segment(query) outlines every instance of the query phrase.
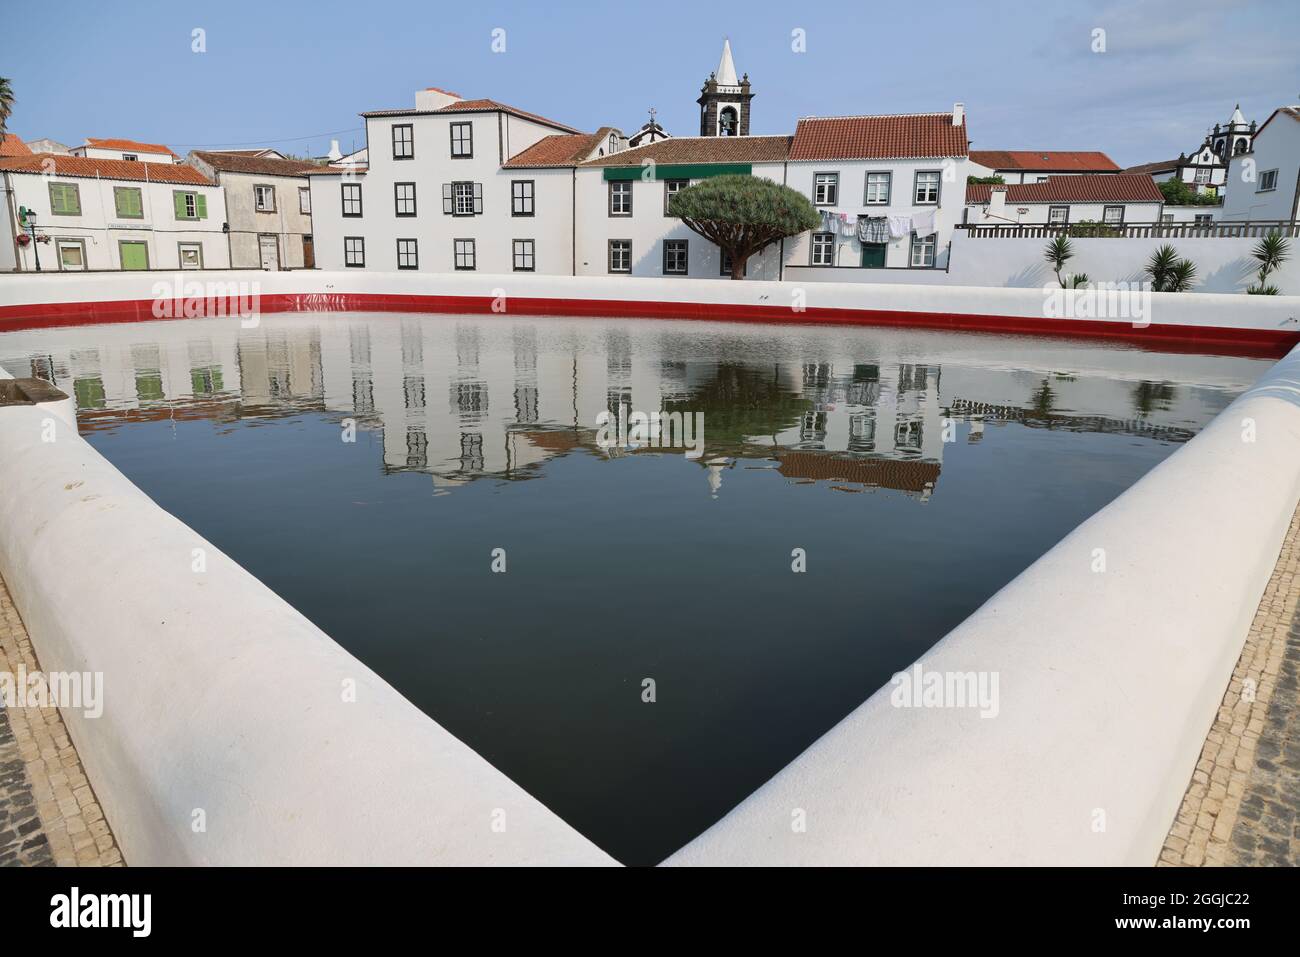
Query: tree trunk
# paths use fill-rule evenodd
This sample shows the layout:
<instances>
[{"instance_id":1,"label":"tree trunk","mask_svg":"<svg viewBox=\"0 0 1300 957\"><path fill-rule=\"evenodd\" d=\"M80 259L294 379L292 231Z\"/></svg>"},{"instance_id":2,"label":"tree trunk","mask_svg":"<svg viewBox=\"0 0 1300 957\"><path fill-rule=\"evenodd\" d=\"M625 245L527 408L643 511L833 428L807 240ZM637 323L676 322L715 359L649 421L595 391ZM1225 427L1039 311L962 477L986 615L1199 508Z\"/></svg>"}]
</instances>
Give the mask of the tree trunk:
<instances>
[{"instance_id":1,"label":"tree trunk","mask_svg":"<svg viewBox=\"0 0 1300 957\"><path fill-rule=\"evenodd\" d=\"M746 258L733 253L732 256L732 261L731 280L743 280L746 263Z\"/></svg>"}]
</instances>

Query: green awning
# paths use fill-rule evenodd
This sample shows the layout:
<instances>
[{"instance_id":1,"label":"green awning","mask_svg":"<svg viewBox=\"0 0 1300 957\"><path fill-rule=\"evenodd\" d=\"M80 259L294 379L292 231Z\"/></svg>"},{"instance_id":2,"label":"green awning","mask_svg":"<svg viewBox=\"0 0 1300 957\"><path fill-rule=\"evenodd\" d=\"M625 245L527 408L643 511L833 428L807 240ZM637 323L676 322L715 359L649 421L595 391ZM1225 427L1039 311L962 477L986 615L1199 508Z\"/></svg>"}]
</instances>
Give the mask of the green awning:
<instances>
[{"instance_id":1,"label":"green awning","mask_svg":"<svg viewBox=\"0 0 1300 957\"><path fill-rule=\"evenodd\" d=\"M657 180L676 180L703 179L724 175L752 175L752 163L696 163L694 164L655 164L653 178ZM636 180L642 178L643 166L632 166L604 167L603 175L604 181L615 181Z\"/></svg>"}]
</instances>

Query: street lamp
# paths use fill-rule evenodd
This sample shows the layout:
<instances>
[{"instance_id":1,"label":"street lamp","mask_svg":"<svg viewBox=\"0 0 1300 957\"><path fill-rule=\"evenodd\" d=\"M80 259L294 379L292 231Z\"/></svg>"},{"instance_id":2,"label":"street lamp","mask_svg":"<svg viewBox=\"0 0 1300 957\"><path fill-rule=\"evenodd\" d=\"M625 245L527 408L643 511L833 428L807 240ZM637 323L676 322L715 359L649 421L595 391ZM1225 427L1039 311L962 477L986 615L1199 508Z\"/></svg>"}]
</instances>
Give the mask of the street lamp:
<instances>
[{"instance_id":1,"label":"street lamp","mask_svg":"<svg viewBox=\"0 0 1300 957\"><path fill-rule=\"evenodd\" d=\"M27 227L31 240L31 244L35 259L35 268L37 272L42 272L39 257L39 251L35 228L36 226L36 214L34 210L23 208L20 212L20 217L23 225Z\"/></svg>"}]
</instances>

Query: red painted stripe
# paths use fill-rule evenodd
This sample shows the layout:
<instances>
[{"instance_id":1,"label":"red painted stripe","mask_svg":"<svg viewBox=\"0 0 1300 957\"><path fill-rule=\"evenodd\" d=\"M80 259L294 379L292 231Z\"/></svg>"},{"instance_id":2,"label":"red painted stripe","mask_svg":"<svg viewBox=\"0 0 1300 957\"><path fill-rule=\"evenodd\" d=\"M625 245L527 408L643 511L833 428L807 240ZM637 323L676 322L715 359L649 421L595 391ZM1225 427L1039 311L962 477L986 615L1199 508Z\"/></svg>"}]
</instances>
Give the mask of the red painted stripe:
<instances>
[{"instance_id":1,"label":"red painted stripe","mask_svg":"<svg viewBox=\"0 0 1300 957\"><path fill-rule=\"evenodd\" d=\"M272 294L260 296L260 313L344 311L621 318L625 317L773 323L788 325L825 324L896 327L1073 338L1106 339L1141 348L1232 355L1280 357L1300 342L1300 330L1269 330L1163 324L1139 329L1124 321L1074 320L910 311L811 307L796 314L788 306L628 300L514 297L507 299L504 312L494 311L492 297L356 293L327 293L323 294ZM184 301L173 302L170 316L155 314L155 299L0 306L0 331L177 318L186 318ZM238 300L204 299L202 316L237 315Z\"/></svg>"}]
</instances>

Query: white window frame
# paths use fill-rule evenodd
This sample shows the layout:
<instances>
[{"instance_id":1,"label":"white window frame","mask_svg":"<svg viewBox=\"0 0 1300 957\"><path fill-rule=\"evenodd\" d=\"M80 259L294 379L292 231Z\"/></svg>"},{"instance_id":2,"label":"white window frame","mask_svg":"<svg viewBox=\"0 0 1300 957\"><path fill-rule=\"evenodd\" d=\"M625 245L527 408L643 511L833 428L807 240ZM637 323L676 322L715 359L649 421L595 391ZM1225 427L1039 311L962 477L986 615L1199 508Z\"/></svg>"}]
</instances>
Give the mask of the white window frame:
<instances>
[{"instance_id":1,"label":"white window frame","mask_svg":"<svg viewBox=\"0 0 1300 957\"><path fill-rule=\"evenodd\" d=\"M535 205L536 189L534 180L511 180L511 216L516 217L531 217L535 215Z\"/></svg>"},{"instance_id":2,"label":"white window frame","mask_svg":"<svg viewBox=\"0 0 1300 957\"><path fill-rule=\"evenodd\" d=\"M633 180L611 180L608 185L609 194L608 205L608 216L613 217L629 217L633 215Z\"/></svg>"},{"instance_id":3,"label":"white window frame","mask_svg":"<svg viewBox=\"0 0 1300 957\"><path fill-rule=\"evenodd\" d=\"M938 205L941 193L942 172L935 170L918 170L914 176L913 205ZM929 186L933 187L932 198L928 198L932 195ZM923 183L925 188L923 193Z\"/></svg>"},{"instance_id":4,"label":"white window frame","mask_svg":"<svg viewBox=\"0 0 1300 957\"><path fill-rule=\"evenodd\" d=\"M814 173L813 190L813 205L818 206L833 206L837 204L838 196L839 174L835 172L820 172Z\"/></svg>"},{"instance_id":5,"label":"white window frame","mask_svg":"<svg viewBox=\"0 0 1300 957\"><path fill-rule=\"evenodd\" d=\"M536 261L535 239L512 239L512 269L516 272L536 272Z\"/></svg>"},{"instance_id":6,"label":"white window frame","mask_svg":"<svg viewBox=\"0 0 1300 957\"><path fill-rule=\"evenodd\" d=\"M408 237L396 239L397 265L398 270L418 270L418 239ZM405 258L406 264L402 264Z\"/></svg>"},{"instance_id":7,"label":"white window frame","mask_svg":"<svg viewBox=\"0 0 1300 957\"><path fill-rule=\"evenodd\" d=\"M608 272L612 274L630 274L632 270L632 241L628 239L612 239L608 240L607 263ZM615 262L616 249L618 249L619 261L626 260L625 267L615 268Z\"/></svg>"},{"instance_id":8,"label":"white window frame","mask_svg":"<svg viewBox=\"0 0 1300 957\"><path fill-rule=\"evenodd\" d=\"M1278 168L1259 172L1259 185L1256 192L1276 191L1279 172Z\"/></svg>"},{"instance_id":9,"label":"white window frame","mask_svg":"<svg viewBox=\"0 0 1300 957\"><path fill-rule=\"evenodd\" d=\"M453 159L473 158L473 123L468 121L451 123L449 128L450 136L450 154Z\"/></svg>"},{"instance_id":10,"label":"white window frame","mask_svg":"<svg viewBox=\"0 0 1300 957\"><path fill-rule=\"evenodd\" d=\"M890 205L892 189L892 171L868 171L865 176L864 189L864 205ZM875 192L877 198L873 198L873 177L878 185L883 180L883 199L878 188Z\"/></svg>"},{"instance_id":11,"label":"white window frame","mask_svg":"<svg viewBox=\"0 0 1300 957\"><path fill-rule=\"evenodd\" d=\"M664 251L663 268L664 275L680 276L689 275L689 241L684 239L664 240L663 253ZM672 265L676 266L680 256L680 268L668 268Z\"/></svg>"},{"instance_id":12,"label":"white window frame","mask_svg":"<svg viewBox=\"0 0 1300 957\"><path fill-rule=\"evenodd\" d=\"M254 184L255 204L255 210L258 212L276 212L275 197L275 189L273 185L263 184ZM266 203L269 198L269 205Z\"/></svg>"},{"instance_id":13,"label":"white window frame","mask_svg":"<svg viewBox=\"0 0 1300 957\"><path fill-rule=\"evenodd\" d=\"M811 240L810 265L815 266L834 266L836 249L835 234L831 232L813 232Z\"/></svg>"},{"instance_id":14,"label":"white window frame","mask_svg":"<svg viewBox=\"0 0 1300 957\"><path fill-rule=\"evenodd\" d=\"M1049 207L1048 225L1067 225L1069 221L1069 205L1053 205ZM1059 219L1055 217L1059 211L1061 214Z\"/></svg>"},{"instance_id":15,"label":"white window frame","mask_svg":"<svg viewBox=\"0 0 1300 957\"><path fill-rule=\"evenodd\" d=\"M912 268L934 268L937 258L937 232L926 236L919 236L913 233L910 254L910 263Z\"/></svg>"},{"instance_id":16,"label":"white window frame","mask_svg":"<svg viewBox=\"0 0 1300 957\"><path fill-rule=\"evenodd\" d=\"M310 191L310 187L298 187L299 196L300 214L306 215L310 215L311 211Z\"/></svg>"},{"instance_id":17,"label":"white window frame","mask_svg":"<svg viewBox=\"0 0 1300 957\"><path fill-rule=\"evenodd\" d=\"M477 267L476 254L476 241L472 238L455 238L453 242L453 263L455 271L475 271Z\"/></svg>"},{"instance_id":18,"label":"white window frame","mask_svg":"<svg viewBox=\"0 0 1300 957\"><path fill-rule=\"evenodd\" d=\"M344 236L345 250L345 267L354 268L365 268L365 237L351 236Z\"/></svg>"}]
</instances>

